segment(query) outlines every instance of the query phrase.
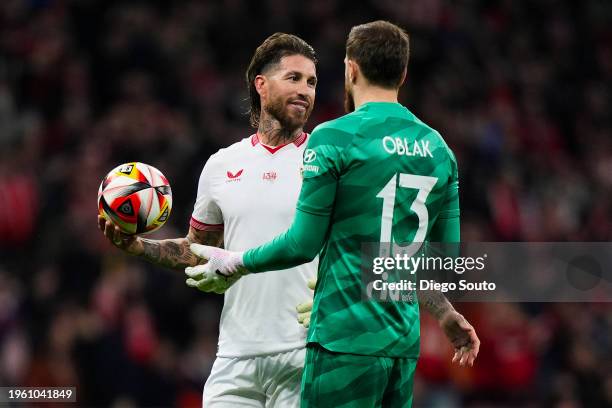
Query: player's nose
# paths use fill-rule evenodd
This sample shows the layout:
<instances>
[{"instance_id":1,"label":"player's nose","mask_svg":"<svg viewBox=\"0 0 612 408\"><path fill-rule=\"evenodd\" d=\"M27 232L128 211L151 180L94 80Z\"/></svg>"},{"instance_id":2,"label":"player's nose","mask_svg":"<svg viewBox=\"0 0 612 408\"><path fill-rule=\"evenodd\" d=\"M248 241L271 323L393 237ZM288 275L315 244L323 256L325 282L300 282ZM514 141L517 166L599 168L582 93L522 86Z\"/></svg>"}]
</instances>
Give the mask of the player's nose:
<instances>
[{"instance_id":1,"label":"player's nose","mask_svg":"<svg viewBox=\"0 0 612 408\"><path fill-rule=\"evenodd\" d=\"M304 81L300 83L300 84L297 91L298 97L306 101L310 104L312 104L312 99L314 98L315 92L314 88L308 85L309 84L305 81Z\"/></svg>"}]
</instances>

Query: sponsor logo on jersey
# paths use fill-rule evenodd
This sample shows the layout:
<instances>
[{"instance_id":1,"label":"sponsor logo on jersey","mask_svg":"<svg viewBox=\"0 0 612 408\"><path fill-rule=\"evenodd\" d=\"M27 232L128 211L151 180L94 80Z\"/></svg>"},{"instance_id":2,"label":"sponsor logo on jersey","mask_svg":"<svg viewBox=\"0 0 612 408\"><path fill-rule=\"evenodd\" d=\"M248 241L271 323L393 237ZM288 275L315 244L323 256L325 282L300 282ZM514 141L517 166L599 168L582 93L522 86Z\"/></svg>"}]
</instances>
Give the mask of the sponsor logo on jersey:
<instances>
[{"instance_id":1,"label":"sponsor logo on jersey","mask_svg":"<svg viewBox=\"0 0 612 408\"><path fill-rule=\"evenodd\" d=\"M430 141L426 140L416 140L411 142L407 139L398 137L386 136L382 140L382 145L386 152L390 154L396 154L402 156L410 156L427 157L434 158L429 147Z\"/></svg>"},{"instance_id":2,"label":"sponsor logo on jersey","mask_svg":"<svg viewBox=\"0 0 612 408\"><path fill-rule=\"evenodd\" d=\"M269 181L271 182L275 181L277 177L277 173L274 171L263 172L263 180Z\"/></svg>"},{"instance_id":3,"label":"sponsor logo on jersey","mask_svg":"<svg viewBox=\"0 0 612 408\"><path fill-rule=\"evenodd\" d=\"M302 173L302 175L304 171L306 171L314 173L318 173L319 171L319 166L307 164L305 165L304 165Z\"/></svg>"},{"instance_id":4,"label":"sponsor logo on jersey","mask_svg":"<svg viewBox=\"0 0 612 408\"><path fill-rule=\"evenodd\" d=\"M226 173L228 178L226 181L227 182L240 181L240 176L242 175L243 171L243 169L241 169L235 173L232 173L232 172L228 170Z\"/></svg>"},{"instance_id":5,"label":"sponsor logo on jersey","mask_svg":"<svg viewBox=\"0 0 612 408\"><path fill-rule=\"evenodd\" d=\"M303 162L305 163L309 163L313 162L316 158L316 153L314 150L310 149L306 149L304 152L303 158Z\"/></svg>"}]
</instances>

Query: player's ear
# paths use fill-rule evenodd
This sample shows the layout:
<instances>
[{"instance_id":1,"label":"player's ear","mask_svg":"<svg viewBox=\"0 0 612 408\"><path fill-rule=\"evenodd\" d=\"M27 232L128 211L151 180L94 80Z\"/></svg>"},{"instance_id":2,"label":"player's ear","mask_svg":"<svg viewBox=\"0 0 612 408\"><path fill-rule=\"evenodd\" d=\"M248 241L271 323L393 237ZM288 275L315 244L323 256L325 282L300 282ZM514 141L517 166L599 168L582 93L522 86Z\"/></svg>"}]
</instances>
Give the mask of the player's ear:
<instances>
[{"instance_id":1,"label":"player's ear","mask_svg":"<svg viewBox=\"0 0 612 408\"><path fill-rule=\"evenodd\" d=\"M265 98L265 97L267 93L267 81L264 75L257 75L254 80L254 85L256 90L260 96L260 97Z\"/></svg>"},{"instance_id":2,"label":"player's ear","mask_svg":"<svg viewBox=\"0 0 612 408\"><path fill-rule=\"evenodd\" d=\"M347 66L347 70L348 78L350 83L354 84L356 83L359 72L359 67L356 62L352 60L347 58L346 62Z\"/></svg>"}]
</instances>

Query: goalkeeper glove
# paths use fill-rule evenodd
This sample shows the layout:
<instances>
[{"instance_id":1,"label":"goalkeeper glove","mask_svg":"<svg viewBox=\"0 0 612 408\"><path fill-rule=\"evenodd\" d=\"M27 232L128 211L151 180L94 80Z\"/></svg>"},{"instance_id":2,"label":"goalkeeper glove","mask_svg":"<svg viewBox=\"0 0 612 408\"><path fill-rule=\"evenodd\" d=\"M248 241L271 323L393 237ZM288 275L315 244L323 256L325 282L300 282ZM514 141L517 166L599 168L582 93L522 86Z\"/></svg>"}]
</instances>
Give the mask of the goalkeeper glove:
<instances>
[{"instance_id":1,"label":"goalkeeper glove","mask_svg":"<svg viewBox=\"0 0 612 408\"><path fill-rule=\"evenodd\" d=\"M298 314L298 322L304 326L305 328L309 327L311 315L313 304L313 299L308 301L300 304L296 307ZM316 285L317 279L315 278L310 280L309 280L307 284L309 289L314 290Z\"/></svg>"},{"instance_id":2,"label":"goalkeeper glove","mask_svg":"<svg viewBox=\"0 0 612 408\"><path fill-rule=\"evenodd\" d=\"M191 244L190 249L194 254L201 258L207 259L208 263L204 265L199 265L192 268L191 273L195 274L199 272L206 273L207 271L215 273L228 278L234 274L241 276L249 273L243 265L243 252L234 252L216 247L197 244Z\"/></svg>"},{"instance_id":3,"label":"goalkeeper glove","mask_svg":"<svg viewBox=\"0 0 612 408\"><path fill-rule=\"evenodd\" d=\"M186 281L187 286L199 289L200 291L221 294L225 293L230 287L242 277L242 275L237 273L229 277L226 277L218 274L210 268L209 263L195 267L187 267L185 270L185 274L189 277Z\"/></svg>"}]
</instances>

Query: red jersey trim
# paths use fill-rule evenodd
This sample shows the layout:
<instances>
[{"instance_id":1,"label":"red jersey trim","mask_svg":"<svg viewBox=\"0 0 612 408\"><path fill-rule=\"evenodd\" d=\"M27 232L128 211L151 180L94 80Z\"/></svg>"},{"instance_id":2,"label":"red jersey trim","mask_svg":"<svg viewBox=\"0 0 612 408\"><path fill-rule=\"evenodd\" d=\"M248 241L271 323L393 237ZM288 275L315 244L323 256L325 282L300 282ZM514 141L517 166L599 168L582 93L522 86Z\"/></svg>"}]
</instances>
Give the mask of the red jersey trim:
<instances>
[{"instance_id":1,"label":"red jersey trim","mask_svg":"<svg viewBox=\"0 0 612 408\"><path fill-rule=\"evenodd\" d=\"M302 145L306 140L308 135L308 134L304 132L292 143L294 143L296 147L298 147Z\"/></svg>"},{"instance_id":2,"label":"red jersey trim","mask_svg":"<svg viewBox=\"0 0 612 408\"><path fill-rule=\"evenodd\" d=\"M292 143L297 147L301 146L305 142L307 138L308 134L302 131L302 134L295 139ZM290 144L290 143L272 147L273 146L268 146L262 143L260 145L273 154L281 149L286 146ZM258 133L251 135L251 143L253 147L261 143L259 138Z\"/></svg>"},{"instance_id":3,"label":"red jersey trim","mask_svg":"<svg viewBox=\"0 0 612 408\"><path fill-rule=\"evenodd\" d=\"M190 226L199 231L223 231L224 229L224 224L209 224L203 223L199 221L192 217L191 216L190 223L189 221Z\"/></svg>"}]
</instances>

